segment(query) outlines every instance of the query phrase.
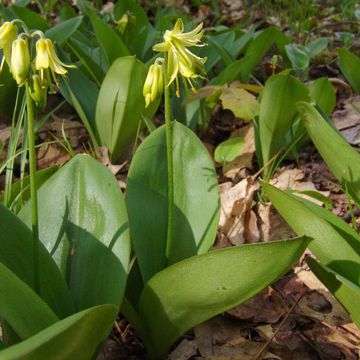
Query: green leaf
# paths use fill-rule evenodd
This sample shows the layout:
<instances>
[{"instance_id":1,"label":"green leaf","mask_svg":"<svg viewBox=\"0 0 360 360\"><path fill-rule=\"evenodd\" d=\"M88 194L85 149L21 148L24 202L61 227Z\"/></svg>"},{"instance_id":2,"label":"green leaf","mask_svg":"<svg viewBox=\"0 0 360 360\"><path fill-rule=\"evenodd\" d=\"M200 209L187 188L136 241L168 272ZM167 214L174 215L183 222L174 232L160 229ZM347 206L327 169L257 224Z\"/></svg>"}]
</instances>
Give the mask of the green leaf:
<instances>
[{"instance_id":1,"label":"green leaf","mask_svg":"<svg viewBox=\"0 0 360 360\"><path fill-rule=\"evenodd\" d=\"M127 274L130 252L128 222L125 204L119 187L115 178L106 167L87 155L77 155L47 181L38 191L39 215L39 226L40 238L54 257L58 265L66 276L77 309L83 309L88 307L105 303L110 303L119 306L123 295ZM30 226L31 222L31 204L27 203L18 215Z\"/></svg>"},{"instance_id":2,"label":"green leaf","mask_svg":"<svg viewBox=\"0 0 360 360\"><path fill-rule=\"evenodd\" d=\"M33 289L35 289L34 274L33 251L33 241L31 232L21 220L0 203L0 226L1 230L0 235L0 262L10 270L26 284ZM41 297L53 310L59 318L63 318L69 315L73 310L73 305L71 301L69 292L64 279L53 260L42 244L40 244L39 251L39 287L38 292Z\"/></svg>"},{"instance_id":3,"label":"green leaf","mask_svg":"<svg viewBox=\"0 0 360 360\"><path fill-rule=\"evenodd\" d=\"M319 54L328 47L328 39L326 38L319 38L317 39L312 41L304 46L304 50L306 51L310 58L311 58Z\"/></svg>"},{"instance_id":4,"label":"green leaf","mask_svg":"<svg viewBox=\"0 0 360 360\"><path fill-rule=\"evenodd\" d=\"M360 58L346 49L343 48L338 50L339 56L339 64L341 71L356 93L360 94L360 74L359 70L360 66Z\"/></svg>"},{"instance_id":5,"label":"green leaf","mask_svg":"<svg viewBox=\"0 0 360 360\"><path fill-rule=\"evenodd\" d=\"M214 241L218 225L220 205L216 173L211 159L207 150L193 132L180 123L174 123L172 127L173 135L174 189L174 213L172 246L168 259L166 258L168 195L165 126L160 127L148 136L135 153L129 170L127 188L127 202L132 240L143 278L145 282L152 276L167 266L190 256L208 251Z\"/></svg>"},{"instance_id":6,"label":"green leaf","mask_svg":"<svg viewBox=\"0 0 360 360\"><path fill-rule=\"evenodd\" d=\"M360 248L360 242L358 238L348 236L344 237L342 232L337 231L337 229L320 216L296 197L286 193L268 184L263 183L263 188L265 193L279 213L297 234L306 234L314 239L309 246L314 255L318 258L321 263L342 274L353 281L358 283L360 276L360 266L359 262ZM352 263L358 263L356 272Z\"/></svg>"},{"instance_id":7,"label":"green leaf","mask_svg":"<svg viewBox=\"0 0 360 360\"><path fill-rule=\"evenodd\" d=\"M2 263L0 261L0 275L1 279L0 284L0 315L3 320L7 322L21 339L25 339L33 335L56 322L58 319L54 312L50 308L35 292L11 271Z\"/></svg>"},{"instance_id":8,"label":"green leaf","mask_svg":"<svg viewBox=\"0 0 360 360\"><path fill-rule=\"evenodd\" d=\"M356 202L360 205L360 154L348 144L346 140L335 130L311 104L305 103L300 103L299 108L303 115L306 128L310 137L324 160L327 164L334 175L341 183L344 189L346 189Z\"/></svg>"},{"instance_id":9,"label":"green leaf","mask_svg":"<svg viewBox=\"0 0 360 360\"><path fill-rule=\"evenodd\" d=\"M360 311L359 307L360 299L360 287L357 285L351 282L339 274L333 271L329 268L320 264L315 260L307 256L306 260L308 264L311 269L319 279L335 296L345 308L348 312L351 318L359 329L360 327Z\"/></svg>"},{"instance_id":10,"label":"green leaf","mask_svg":"<svg viewBox=\"0 0 360 360\"><path fill-rule=\"evenodd\" d=\"M308 90L300 81L289 75L285 74L278 74L270 77L267 81L263 90L260 102L259 129L263 162L265 164L280 150L284 143L284 139L286 134L289 130L297 113L296 102L308 99ZM269 167L266 167L265 171L266 175L269 171Z\"/></svg>"},{"instance_id":11,"label":"green leaf","mask_svg":"<svg viewBox=\"0 0 360 360\"><path fill-rule=\"evenodd\" d=\"M20 180L14 183L11 188L11 193L9 201L9 204L12 204L20 195L22 201L25 202L30 199L30 177L26 176L22 181ZM48 168L43 169L36 172L36 185L37 189L47 180L58 170L59 166L55 165ZM0 202L3 203L4 195L0 195Z\"/></svg>"},{"instance_id":12,"label":"green leaf","mask_svg":"<svg viewBox=\"0 0 360 360\"><path fill-rule=\"evenodd\" d=\"M17 91L17 85L10 72L6 63L0 73L0 112L7 114L11 118L14 110L15 102Z\"/></svg>"},{"instance_id":13,"label":"green leaf","mask_svg":"<svg viewBox=\"0 0 360 360\"><path fill-rule=\"evenodd\" d=\"M121 57L114 62L106 75L101 87L96 108L96 124L99 132L102 145L106 145L109 149L111 161L114 163L124 154L131 144L135 141L138 130L144 116L152 117L157 108L157 104L145 109L145 102L142 90L147 71L143 63L138 60L134 57Z\"/></svg>"},{"instance_id":14,"label":"green leaf","mask_svg":"<svg viewBox=\"0 0 360 360\"><path fill-rule=\"evenodd\" d=\"M89 17L97 39L99 44L103 51L106 57L109 67L117 58L129 55L129 52L126 46L121 39L112 28L101 19L97 15L94 9L87 7L87 13Z\"/></svg>"},{"instance_id":15,"label":"green leaf","mask_svg":"<svg viewBox=\"0 0 360 360\"><path fill-rule=\"evenodd\" d=\"M255 96L249 92L240 88L230 87L224 89L220 97L222 101L222 105L224 109L228 109L232 111L235 116L246 121L251 121L254 117L259 115L259 104Z\"/></svg>"},{"instance_id":16,"label":"green leaf","mask_svg":"<svg viewBox=\"0 0 360 360\"><path fill-rule=\"evenodd\" d=\"M49 38L61 45L63 43L69 38L70 38L80 25L83 19L82 15L77 17L66 20L53 27L47 31L46 31L45 35Z\"/></svg>"},{"instance_id":17,"label":"green leaf","mask_svg":"<svg viewBox=\"0 0 360 360\"><path fill-rule=\"evenodd\" d=\"M241 151L245 143L245 139L238 137L233 137L221 143L216 147L214 155L215 161L221 164L222 164L233 161L235 158L241 154Z\"/></svg>"},{"instance_id":18,"label":"green leaf","mask_svg":"<svg viewBox=\"0 0 360 360\"><path fill-rule=\"evenodd\" d=\"M49 25L45 19L35 12L28 9L29 8L13 5L11 7L11 11L14 13L15 17L20 19L26 23L30 30L40 30L45 32L45 31L49 29Z\"/></svg>"},{"instance_id":19,"label":"green leaf","mask_svg":"<svg viewBox=\"0 0 360 360\"><path fill-rule=\"evenodd\" d=\"M321 110L327 114L331 114L335 107L336 101L336 96L333 88L330 82L327 78L319 78L314 81L308 86L311 99L316 102L316 103L321 109Z\"/></svg>"},{"instance_id":20,"label":"green leaf","mask_svg":"<svg viewBox=\"0 0 360 360\"><path fill-rule=\"evenodd\" d=\"M252 40L243 58L234 62L225 68L211 83L219 85L231 82L238 79L242 82L247 82L256 66L265 55L274 43L278 43L277 46L281 48L280 44L287 42L287 40L280 30L274 27L269 27L256 36L254 40Z\"/></svg>"},{"instance_id":21,"label":"green leaf","mask_svg":"<svg viewBox=\"0 0 360 360\"><path fill-rule=\"evenodd\" d=\"M160 272L150 279L144 289L140 302L140 313L146 324L150 333L151 352L155 354L157 358L163 358L171 344L192 327L249 299L289 270L302 254L309 242L308 238L302 237L297 239L245 245L213 251L207 254L192 257L176 264Z\"/></svg>"},{"instance_id":22,"label":"green leaf","mask_svg":"<svg viewBox=\"0 0 360 360\"><path fill-rule=\"evenodd\" d=\"M48 359L50 355L52 360L76 359L77 360L88 360L92 358L101 342L106 338L117 315L117 309L115 306L106 304L88 309L73 315L63 320L58 322L42 331L30 338L20 343L6 349L0 352L0 358L3 360L31 360Z\"/></svg>"},{"instance_id":23,"label":"green leaf","mask_svg":"<svg viewBox=\"0 0 360 360\"><path fill-rule=\"evenodd\" d=\"M61 87L60 88L62 94L67 101L72 104L90 135L93 143L95 146L100 144L99 136L95 121L95 114L96 102L98 97L99 91L95 84L88 79L82 72L77 69L70 69L66 81L62 77L60 80Z\"/></svg>"},{"instance_id":24,"label":"green leaf","mask_svg":"<svg viewBox=\"0 0 360 360\"><path fill-rule=\"evenodd\" d=\"M303 71L309 67L310 62L310 58L306 51L300 47L295 44L289 44L285 46L286 52L287 55L289 59L294 70L299 71Z\"/></svg>"}]
</instances>

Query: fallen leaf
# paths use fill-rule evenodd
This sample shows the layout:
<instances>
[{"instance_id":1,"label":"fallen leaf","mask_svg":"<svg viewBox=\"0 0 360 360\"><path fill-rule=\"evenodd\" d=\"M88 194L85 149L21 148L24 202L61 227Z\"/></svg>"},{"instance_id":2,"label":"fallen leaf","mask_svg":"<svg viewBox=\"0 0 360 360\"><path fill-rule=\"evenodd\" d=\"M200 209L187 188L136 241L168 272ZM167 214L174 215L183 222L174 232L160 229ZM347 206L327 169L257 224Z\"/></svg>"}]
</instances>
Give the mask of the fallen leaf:
<instances>
[{"instance_id":1,"label":"fallen leaf","mask_svg":"<svg viewBox=\"0 0 360 360\"><path fill-rule=\"evenodd\" d=\"M253 165L253 160L255 152L255 147L254 128L252 124L248 124L232 133L230 138L233 137L240 137L244 139L244 144L241 151L239 156L232 161L228 163L223 166L223 170L224 176L233 180L238 175L241 170L245 168L252 169Z\"/></svg>"},{"instance_id":2,"label":"fallen leaf","mask_svg":"<svg viewBox=\"0 0 360 360\"><path fill-rule=\"evenodd\" d=\"M95 150L98 156L97 155L97 160L104 165L111 171L113 175L115 175L127 164L127 160L125 161L121 164L120 165L112 164L110 160L108 148L105 146L101 146L103 147L97 147Z\"/></svg>"},{"instance_id":3,"label":"fallen leaf","mask_svg":"<svg viewBox=\"0 0 360 360\"><path fill-rule=\"evenodd\" d=\"M250 121L259 114L260 105L255 96L249 92L245 90L240 88L228 87L229 88L224 88L220 97L224 109L227 109L232 111L236 117L242 119L246 121Z\"/></svg>"},{"instance_id":4,"label":"fallen leaf","mask_svg":"<svg viewBox=\"0 0 360 360\"><path fill-rule=\"evenodd\" d=\"M181 341L181 342L175 349L168 357L168 360L187 360L197 354L197 345L195 341L187 340L189 339L185 339Z\"/></svg>"}]
</instances>

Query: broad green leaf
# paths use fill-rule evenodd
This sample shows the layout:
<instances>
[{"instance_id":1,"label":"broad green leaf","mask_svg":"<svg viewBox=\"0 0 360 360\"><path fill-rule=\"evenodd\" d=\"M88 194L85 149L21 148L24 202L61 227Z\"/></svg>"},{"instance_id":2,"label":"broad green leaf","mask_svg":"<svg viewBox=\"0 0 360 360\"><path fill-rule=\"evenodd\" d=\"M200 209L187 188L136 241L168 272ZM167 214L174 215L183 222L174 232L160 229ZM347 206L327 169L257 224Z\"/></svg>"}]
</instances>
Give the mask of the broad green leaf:
<instances>
[{"instance_id":1,"label":"broad green leaf","mask_svg":"<svg viewBox=\"0 0 360 360\"><path fill-rule=\"evenodd\" d=\"M238 137L233 137L221 143L216 147L214 155L215 161L221 164L222 164L233 161L235 158L241 154L241 151L245 143L245 139Z\"/></svg>"},{"instance_id":2,"label":"broad green leaf","mask_svg":"<svg viewBox=\"0 0 360 360\"><path fill-rule=\"evenodd\" d=\"M150 352L154 353L156 358L163 358L171 344L192 327L249 299L289 270L298 259L304 251L309 241L305 236L296 239L246 245L218 250L184 260L158 273L146 284L140 300L140 314L149 329L151 347Z\"/></svg>"},{"instance_id":3,"label":"broad green leaf","mask_svg":"<svg viewBox=\"0 0 360 360\"><path fill-rule=\"evenodd\" d=\"M314 255L318 258L320 262L333 270L342 274L354 282L358 282L360 278L360 266L359 262L360 248L360 244L359 239L348 236L344 237L342 233L337 231L335 227L319 216L296 197L286 193L268 184L263 183L263 188L267 197L269 198L279 213L297 234L306 234L314 239L309 246ZM357 269L352 265L357 263Z\"/></svg>"},{"instance_id":4,"label":"broad green leaf","mask_svg":"<svg viewBox=\"0 0 360 360\"><path fill-rule=\"evenodd\" d=\"M101 87L96 107L96 124L99 132L102 145L106 145L109 149L111 161L114 163L124 154L131 144L135 141L137 133L142 121L143 116L152 117L157 107L153 105L145 110L145 102L142 90L147 71L143 63L131 56L120 58L114 62L106 75Z\"/></svg>"},{"instance_id":5,"label":"broad green leaf","mask_svg":"<svg viewBox=\"0 0 360 360\"><path fill-rule=\"evenodd\" d=\"M255 116L259 115L259 104L255 96L250 93L244 89L232 87L224 88L220 97L224 109L228 109L232 111L235 116L246 121L251 121Z\"/></svg>"},{"instance_id":6,"label":"broad green leaf","mask_svg":"<svg viewBox=\"0 0 360 360\"><path fill-rule=\"evenodd\" d=\"M259 131L261 144L263 163L265 164L280 150L284 143L284 139L286 134L289 130L297 113L296 103L299 101L304 101L308 99L308 90L300 81L289 75L285 74L274 75L268 79L263 90L260 102ZM266 175L269 171L269 167L266 167L265 171Z\"/></svg>"},{"instance_id":7,"label":"broad green leaf","mask_svg":"<svg viewBox=\"0 0 360 360\"><path fill-rule=\"evenodd\" d=\"M83 309L88 307L105 303L111 303L119 306L124 291L130 251L128 221L124 200L116 180L107 168L87 155L78 155L69 162L47 181L38 191L40 238L53 256L61 270L66 276L77 309ZM18 214L29 226L31 223L31 204L27 203Z\"/></svg>"},{"instance_id":8,"label":"broad green leaf","mask_svg":"<svg viewBox=\"0 0 360 360\"><path fill-rule=\"evenodd\" d=\"M46 31L45 35L49 38L61 45L63 43L69 38L73 35L73 33L77 30L81 23L83 18L82 16L77 16L79 17L72 18L68 20L66 20L53 27L47 31Z\"/></svg>"},{"instance_id":9,"label":"broad green leaf","mask_svg":"<svg viewBox=\"0 0 360 360\"><path fill-rule=\"evenodd\" d=\"M283 43L287 42L287 40L280 30L274 27L269 27L252 40L243 58L234 62L225 68L211 83L217 85L231 82L238 79L242 82L248 82L251 74L256 66L265 55L274 43L278 43L278 47Z\"/></svg>"},{"instance_id":10,"label":"broad green leaf","mask_svg":"<svg viewBox=\"0 0 360 360\"><path fill-rule=\"evenodd\" d=\"M13 5L12 5L10 9L14 13L15 17L20 19L26 23L30 30L38 30L45 31L49 29L49 25L46 20L37 13L28 9L29 8Z\"/></svg>"},{"instance_id":11,"label":"broad green leaf","mask_svg":"<svg viewBox=\"0 0 360 360\"><path fill-rule=\"evenodd\" d=\"M212 161L207 150L194 133L183 125L175 122L172 126L173 142L174 186L174 213L172 245L168 259L166 258L167 234L167 219L168 199L166 147L165 126L160 127L148 136L135 153L129 170L127 188L127 201L132 241L142 274L145 282L156 273L167 266L190 256L206 252L214 242L218 223L220 206L217 179Z\"/></svg>"},{"instance_id":12,"label":"broad green leaf","mask_svg":"<svg viewBox=\"0 0 360 360\"><path fill-rule=\"evenodd\" d=\"M12 184L11 191L10 199L9 200L9 204L11 204L15 201L21 198L22 201L25 202L29 200L30 196L30 177L26 176L22 181L20 180ZM47 180L58 170L59 166L55 165L48 168L43 169L36 172L36 183L37 189ZM3 202L4 195L0 195L0 202Z\"/></svg>"},{"instance_id":13,"label":"broad green leaf","mask_svg":"<svg viewBox=\"0 0 360 360\"><path fill-rule=\"evenodd\" d=\"M69 359L84 360L92 359L100 343L106 338L117 315L117 308L112 305L105 304L82 311L56 323L28 339L20 343L6 349L0 352L0 358L3 360L38 360L42 359L61 360Z\"/></svg>"},{"instance_id":14,"label":"broad green leaf","mask_svg":"<svg viewBox=\"0 0 360 360\"><path fill-rule=\"evenodd\" d=\"M87 13L89 17L97 39L99 44L103 51L106 57L109 66L119 57L126 56L130 54L126 46L121 39L112 28L101 19L100 19L93 8L87 6Z\"/></svg>"},{"instance_id":15,"label":"broad green leaf","mask_svg":"<svg viewBox=\"0 0 360 360\"><path fill-rule=\"evenodd\" d=\"M0 249L0 262L10 270L27 285L35 290L34 274L33 251L33 244L32 233L21 220L0 203ZM65 281L52 258L40 242L39 251L39 287L38 292L42 299L49 305L59 318L63 318L69 315L73 310L73 305Z\"/></svg>"},{"instance_id":16,"label":"broad green leaf","mask_svg":"<svg viewBox=\"0 0 360 360\"><path fill-rule=\"evenodd\" d=\"M301 47L296 45L297 44L289 44L285 46L287 56L289 59L294 70L299 71L303 71L309 67L310 62L310 58L306 51Z\"/></svg>"},{"instance_id":17,"label":"broad green leaf","mask_svg":"<svg viewBox=\"0 0 360 360\"><path fill-rule=\"evenodd\" d=\"M58 319L54 312L50 308L36 293L1 262L0 263L0 275L1 279L0 284L0 315L3 320L6 321L21 339L25 339L33 335L56 322Z\"/></svg>"},{"instance_id":18,"label":"broad green leaf","mask_svg":"<svg viewBox=\"0 0 360 360\"><path fill-rule=\"evenodd\" d=\"M72 104L90 135L94 145L99 145L100 141L97 127L95 121L95 115L96 103L99 91L95 84L86 77L82 72L77 69L70 69L66 81L62 77L60 80L61 87L60 89L62 94L67 101Z\"/></svg>"},{"instance_id":19,"label":"broad green leaf","mask_svg":"<svg viewBox=\"0 0 360 360\"><path fill-rule=\"evenodd\" d=\"M339 274L333 271L329 268L320 264L315 260L307 256L307 263L311 269L319 279L335 296L345 308L348 312L351 318L359 329L360 327L360 310L359 306L360 300L360 286L353 283L348 280Z\"/></svg>"},{"instance_id":20,"label":"broad green leaf","mask_svg":"<svg viewBox=\"0 0 360 360\"><path fill-rule=\"evenodd\" d=\"M344 189L346 189L356 202L360 205L360 154L348 144L348 142L334 129L312 105L307 103L300 103L299 109L303 115L306 128L309 135L322 157L327 164L334 175L341 183Z\"/></svg>"},{"instance_id":21,"label":"broad green leaf","mask_svg":"<svg viewBox=\"0 0 360 360\"><path fill-rule=\"evenodd\" d=\"M339 56L339 64L341 71L356 93L360 94L360 74L359 70L360 66L360 58L353 53L351 53L348 49L343 48L338 50Z\"/></svg>"},{"instance_id":22,"label":"broad green leaf","mask_svg":"<svg viewBox=\"0 0 360 360\"><path fill-rule=\"evenodd\" d=\"M319 54L328 47L328 39L326 38L319 38L317 39L312 41L304 46L304 50L306 51L310 58L311 58Z\"/></svg>"},{"instance_id":23,"label":"broad green leaf","mask_svg":"<svg viewBox=\"0 0 360 360\"><path fill-rule=\"evenodd\" d=\"M336 96L333 88L330 82L327 78L319 78L314 81L308 86L309 88L310 97L321 109L321 110L327 114L331 114L334 109L336 102Z\"/></svg>"}]
</instances>

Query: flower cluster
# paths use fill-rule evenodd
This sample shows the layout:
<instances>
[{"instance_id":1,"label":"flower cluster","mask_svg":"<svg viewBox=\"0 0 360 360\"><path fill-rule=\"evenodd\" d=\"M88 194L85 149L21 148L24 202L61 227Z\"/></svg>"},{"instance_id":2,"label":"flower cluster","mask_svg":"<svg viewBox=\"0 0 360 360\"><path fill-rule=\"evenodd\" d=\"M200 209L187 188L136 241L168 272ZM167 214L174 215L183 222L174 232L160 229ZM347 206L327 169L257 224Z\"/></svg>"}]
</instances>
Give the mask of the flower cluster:
<instances>
[{"instance_id":1,"label":"flower cluster","mask_svg":"<svg viewBox=\"0 0 360 360\"><path fill-rule=\"evenodd\" d=\"M207 58L203 58L196 55L189 50L189 47L201 47L206 45L200 41L204 33L202 29L203 24L198 25L195 29L189 32L184 32L184 25L181 19L178 19L173 30L167 30L164 34L164 41L153 46L153 50L165 54L165 59L159 57L155 62L155 64L150 66L143 90L146 106L163 93L159 88L160 84L163 84L163 73L166 74L167 83L164 85L168 86L176 81L176 95L180 97L179 82L178 78L179 74L183 78L185 87L189 84L192 90L196 92L193 79L202 78L205 73L204 66ZM162 74L160 74L160 64L164 63Z\"/></svg>"},{"instance_id":2,"label":"flower cluster","mask_svg":"<svg viewBox=\"0 0 360 360\"><path fill-rule=\"evenodd\" d=\"M40 31L36 31L32 33L23 32L19 33L19 29L16 25L16 22L22 23L18 19L11 22L4 22L0 27L0 47L3 51L3 56L0 67L1 72L5 62L8 64L10 71L18 85L21 86L28 82L30 93L37 107L42 108L46 105L47 92L53 80L58 86L57 75L67 75L67 68L76 67L72 65L66 65L59 59L54 48L53 42L49 39L45 38L45 35ZM36 54L34 59L31 58L30 49L33 41L35 41Z\"/></svg>"}]
</instances>

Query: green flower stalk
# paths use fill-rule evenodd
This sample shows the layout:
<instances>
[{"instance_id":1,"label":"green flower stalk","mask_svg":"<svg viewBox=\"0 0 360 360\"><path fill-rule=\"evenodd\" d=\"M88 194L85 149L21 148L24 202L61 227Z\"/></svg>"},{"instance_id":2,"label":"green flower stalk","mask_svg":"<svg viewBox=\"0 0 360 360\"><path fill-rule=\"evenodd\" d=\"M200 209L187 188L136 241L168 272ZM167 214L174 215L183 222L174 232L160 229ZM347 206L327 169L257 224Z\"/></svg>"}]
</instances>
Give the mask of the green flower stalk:
<instances>
[{"instance_id":1,"label":"green flower stalk","mask_svg":"<svg viewBox=\"0 0 360 360\"><path fill-rule=\"evenodd\" d=\"M204 33L202 29L203 25L202 23L193 30L189 32L184 32L184 25L181 19L178 19L173 30L166 30L164 36L164 42L154 45L152 50L159 52L163 52L167 54L167 67L168 83L165 85L169 86L172 82L176 81L176 93L179 97L179 91L178 76L179 74L187 80L192 90L196 92L194 85L193 80L203 76L205 74L204 65L207 59L208 58L202 58L192 53L188 48L193 46L200 47L206 45L200 41Z\"/></svg>"},{"instance_id":2,"label":"green flower stalk","mask_svg":"<svg viewBox=\"0 0 360 360\"><path fill-rule=\"evenodd\" d=\"M11 51L11 57L10 66L11 72L18 85L18 86L22 86L27 80L27 76L30 70L30 55L29 51L28 42L20 36L12 42Z\"/></svg>"},{"instance_id":3,"label":"green flower stalk","mask_svg":"<svg viewBox=\"0 0 360 360\"><path fill-rule=\"evenodd\" d=\"M154 64L150 66L144 85L143 90L143 94L145 98L146 107L148 107L150 104L152 102L159 98L162 94L164 89L164 79L162 66L163 66L164 58L157 58Z\"/></svg>"},{"instance_id":4,"label":"green flower stalk","mask_svg":"<svg viewBox=\"0 0 360 360\"><path fill-rule=\"evenodd\" d=\"M204 66L207 59L194 55L188 48L193 46L200 47L206 45L200 41L204 32L201 24L192 31L185 33L182 20L178 19L173 30L166 30L164 36L164 42L154 45L153 50L164 53L165 57L156 59L154 64L150 66L143 88L143 94L145 98L146 107L164 93L166 142L168 178L168 215L166 256L168 257L172 246L174 213L174 187L173 154L172 133L170 95L170 86L175 80L176 84L176 96L180 96L179 84L178 77L180 76L185 79L184 84L189 83L192 90L196 92L193 80L198 78L202 78L205 73Z\"/></svg>"}]
</instances>

